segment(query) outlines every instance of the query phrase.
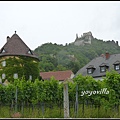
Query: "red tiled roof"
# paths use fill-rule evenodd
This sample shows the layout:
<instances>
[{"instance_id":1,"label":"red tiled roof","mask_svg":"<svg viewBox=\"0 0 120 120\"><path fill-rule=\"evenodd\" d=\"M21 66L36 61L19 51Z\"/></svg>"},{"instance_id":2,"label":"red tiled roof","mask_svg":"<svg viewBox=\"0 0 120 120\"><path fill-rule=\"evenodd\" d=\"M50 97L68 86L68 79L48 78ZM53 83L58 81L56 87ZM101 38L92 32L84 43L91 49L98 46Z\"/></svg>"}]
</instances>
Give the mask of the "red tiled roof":
<instances>
[{"instance_id":1,"label":"red tiled roof","mask_svg":"<svg viewBox=\"0 0 120 120\"><path fill-rule=\"evenodd\" d=\"M68 71L57 71L53 72L55 71L47 72L40 72L40 77L41 75L42 79L46 80L51 78L52 77L53 77L57 80L63 81L69 78L71 78L72 73L74 76L74 73L70 70L66 70Z\"/></svg>"},{"instance_id":2,"label":"red tiled roof","mask_svg":"<svg viewBox=\"0 0 120 120\"><path fill-rule=\"evenodd\" d=\"M5 45L1 48L0 52L0 56L11 55L20 55L33 57L38 59L38 58L31 50L23 41L16 33L14 34L13 34L11 38L9 37L7 37L8 39ZM1 52L4 50L6 52Z\"/></svg>"}]
</instances>

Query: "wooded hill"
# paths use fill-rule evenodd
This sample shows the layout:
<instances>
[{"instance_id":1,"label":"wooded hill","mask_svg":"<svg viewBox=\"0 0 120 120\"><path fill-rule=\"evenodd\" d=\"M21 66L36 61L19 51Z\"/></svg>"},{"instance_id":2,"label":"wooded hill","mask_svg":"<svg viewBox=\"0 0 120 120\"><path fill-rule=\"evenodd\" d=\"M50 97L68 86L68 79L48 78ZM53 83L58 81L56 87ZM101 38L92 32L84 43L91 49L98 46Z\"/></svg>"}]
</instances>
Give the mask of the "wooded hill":
<instances>
[{"instance_id":1,"label":"wooded hill","mask_svg":"<svg viewBox=\"0 0 120 120\"><path fill-rule=\"evenodd\" d=\"M73 73L76 73L79 69L85 65L90 61L96 57L100 56L101 54L105 54L106 50L107 51L111 54L115 54L120 53L120 45L119 47L118 42L113 41L115 40L110 40L106 41L95 38L94 37L91 41L91 44L87 44L78 46L74 45L74 43L70 43L68 45L66 42L66 45L49 43L42 44L42 45L37 47L34 51L38 56L40 60L40 65L39 63L40 71L45 71L47 72L50 71L67 70L69 70L68 69L73 71Z\"/></svg>"}]
</instances>

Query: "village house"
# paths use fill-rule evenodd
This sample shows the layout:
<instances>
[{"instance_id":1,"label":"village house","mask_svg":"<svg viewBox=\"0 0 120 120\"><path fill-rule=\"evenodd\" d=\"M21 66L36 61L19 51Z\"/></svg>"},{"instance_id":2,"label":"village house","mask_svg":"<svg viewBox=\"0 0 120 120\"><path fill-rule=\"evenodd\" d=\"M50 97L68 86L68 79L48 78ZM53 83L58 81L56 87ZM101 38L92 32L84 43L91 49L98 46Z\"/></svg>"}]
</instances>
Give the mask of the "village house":
<instances>
[{"instance_id":1,"label":"village house","mask_svg":"<svg viewBox=\"0 0 120 120\"><path fill-rule=\"evenodd\" d=\"M74 74L71 70L67 70L65 71L56 71L44 72L40 72L40 76L41 76L43 80L50 80L51 77L53 77L60 82L62 82L66 80L68 80L72 81L73 76L74 78Z\"/></svg>"},{"instance_id":2,"label":"village house","mask_svg":"<svg viewBox=\"0 0 120 120\"><path fill-rule=\"evenodd\" d=\"M94 79L99 80L97 79L102 80L106 75L106 71L114 70L118 72L119 74L120 72L120 54L112 54L112 55L107 52L106 53L101 55L102 56L97 57L92 60L87 64L79 70L78 71L75 75L74 77L75 77L79 74L82 74L84 76L88 75L93 77Z\"/></svg>"},{"instance_id":3,"label":"village house","mask_svg":"<svg viewBox=\"0 0 120 120\"><path fill-rule=\"evenodd\" d=\"M0 80L1 83L5 81L7 78L8 82L15 79L20 78L24 76L26 80L27 79L28 79L32 80L38 77L39 77L39 70L38 66L39 60L38 58L33 52L23 41L16 33L16 30L15 32L12 36L12 37L7 36L6 42L4 46L0 49Z\"/></svg>"}]
</instances>

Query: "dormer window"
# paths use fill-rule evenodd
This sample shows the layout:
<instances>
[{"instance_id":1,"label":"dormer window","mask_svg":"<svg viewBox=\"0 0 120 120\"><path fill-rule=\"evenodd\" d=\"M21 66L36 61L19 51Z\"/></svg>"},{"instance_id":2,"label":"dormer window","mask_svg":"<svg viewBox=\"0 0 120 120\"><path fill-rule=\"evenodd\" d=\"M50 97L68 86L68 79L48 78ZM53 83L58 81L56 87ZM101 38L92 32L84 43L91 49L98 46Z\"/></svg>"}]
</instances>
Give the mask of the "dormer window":
<instances>
[{"instance_id":1,"label":"dormer window","mask_svg":"<svg viewBox=\"0 0 120 120\"><path fill-rule=\"evenodd\" d=\"M32 56L32 51L30 50L29 49L28 54L31 54Z\"/></svg>"},{"instance_id":2,"label":"dormer window","mask_svg":"<svg viewBox=\"0 0 120 120\"><path fill-rule=\"evenodd\" d=\"M90 74L92 73L92 69L87 69L87 73Z\"/></svg>"},{"instance_id":3,"label":"dormer window","mask_svg":"<svg viewBox=\"0 0 120 120\"><path fill-rule=\"evenodd\" d=\"M5 53L6 52L4 48L1 50L1 53Z\"/></svg>"},{"instance_id":4,"label":"dormer window","mask_svg":"<svg viewBox=\"0 0 120 120\"><path fill-rule=\"evenodd\" d=\"M2 53L5 53L5 50L3 49Z\"/></svg>"},{"instance_id":5,"label":"dormer window","mask_svg":"<svg viewBox=\"0 0 120 120\"><path fill-rule=\"evenodd\" d=\"M114 65L114 69L117 71L118 70L120 70L120 61L116 61L113 65Z\"/></svg>"},{"instance_id":6,"label":"dormer window","mask_svg":"<svg viewBox=\"0 0 120 120\"><path fill-rule=\"evenodd\" d=\"M95 68L93 65L89 65L87 68L87 72L88 74L92 74L94 72Z\"/></svg>"},{"instance_id":7,"label":"dormer window","mask_svg":"<svg viewBox=\"0 0 120 120\"><path fill-rule=\"evenodd\" d=\"M106 71L109 67L106 63L102 63L100 66L100 72L106 72Z\"/></svg>"},{"instance_id":8,"label":"dormer window","mask_svg":"<svg viewBox=\"0 0 120 120\"><path fill-rule=\"evenodd\" d=\"M103 72L107 71L106 70L105 66L101 66L103 67L100 67L100 71Z\"/></svg>"},{"instance_id":9,"label":"dormer window","mask_svg":"<svg viewBox=\"0 0 120 120\"><path fill-rule=\"evenodd\" d=\"M115 70L120 70L120 65L115 65L114 69L115 67Z\"/></svg>"}]
</instances>

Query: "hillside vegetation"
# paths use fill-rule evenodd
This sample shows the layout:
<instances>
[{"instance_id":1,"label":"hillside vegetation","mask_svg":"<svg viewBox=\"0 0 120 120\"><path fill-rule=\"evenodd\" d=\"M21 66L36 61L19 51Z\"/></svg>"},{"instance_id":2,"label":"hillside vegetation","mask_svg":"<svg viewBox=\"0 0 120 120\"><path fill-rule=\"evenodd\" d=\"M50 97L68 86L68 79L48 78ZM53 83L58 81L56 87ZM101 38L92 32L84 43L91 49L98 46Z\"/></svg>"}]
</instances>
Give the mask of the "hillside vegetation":
<instances>
[{"instance_id":1,"label":"hillside vegetation","mask_svg":"<svg viewBox=\"0 0 120 120\"><path fill-rule=\"evenodd\" d=\"M115 40L110 40L106 41L95 38L94 37L91 41L91 44L88 44L77 46L72 43L66 44L65 46L61 44L52 43L48 43L42 44L43 45L37 47L34 51L38 56L40 60L40 65L39 63L40 71L44 71L48 72L49 71L66 70L70 69L71 70L75 73L82 67L88 63L90 61L96 57L100 56L101 54L105 54L106 50L107 51L111 54L115 54L120 53L120 47L117 42L113 41Z\"/></svg>"}]
</instances>

